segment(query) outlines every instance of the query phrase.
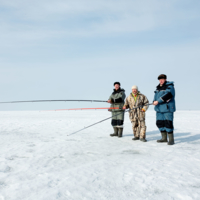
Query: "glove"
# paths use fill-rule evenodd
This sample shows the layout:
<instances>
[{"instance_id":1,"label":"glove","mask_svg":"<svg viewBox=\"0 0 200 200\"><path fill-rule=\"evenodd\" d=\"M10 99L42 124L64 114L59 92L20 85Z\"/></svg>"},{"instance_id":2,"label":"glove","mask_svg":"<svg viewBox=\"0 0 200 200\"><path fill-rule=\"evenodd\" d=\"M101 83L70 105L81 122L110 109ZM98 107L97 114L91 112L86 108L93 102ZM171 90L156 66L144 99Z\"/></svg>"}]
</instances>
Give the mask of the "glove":
<instances>
[{"instance_id":1,"label":"glove","mask_svg":"<svg viewBox=\"0 0 200 200\"><path fill-rule=\"evenodd\" d=\"M142 110L143 112L147 112L146 111L143 107Z\"/></svg>"}]
</instances>

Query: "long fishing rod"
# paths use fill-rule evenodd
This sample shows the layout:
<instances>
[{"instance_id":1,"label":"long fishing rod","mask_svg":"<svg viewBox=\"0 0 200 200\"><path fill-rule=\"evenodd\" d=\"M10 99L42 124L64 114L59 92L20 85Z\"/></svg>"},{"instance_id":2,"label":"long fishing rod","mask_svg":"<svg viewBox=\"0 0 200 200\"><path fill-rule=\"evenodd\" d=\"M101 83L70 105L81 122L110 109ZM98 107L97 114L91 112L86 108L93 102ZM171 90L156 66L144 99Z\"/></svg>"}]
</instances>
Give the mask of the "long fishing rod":
<instances>
[{"instance_id":1,"label":"long fishing rod","mask_svg":"<svg viewBox=\"0 0 200 200\"><path fill-rule=\"evenodd\" d=\"M118 107L103 107L99 108L78 108L66 109L62 109L48 110L43 110L46 111L67 111L76 110L74 111L79 110L99 110L103 109L114 110L121 109Z\"/></svg>"},{"instance_id":2,"label":"long fishing rod","mask_svg":"<svg viewBox=\"0 0 200 200\"><path fill-rule=\"evenodd\" d=\"M72 100L66 99L68 100L35 100L21 101L14 101L0 102L0 104L11 103L29 103L34 102L32 103L39 102L66 102L70 101L83 102L106 102L108 101L98 100Z\"/></svg>"},{"instance_id":3,"label":"long fishing rod","mask_svg":"<svg viewBox=\"0 0 200 200\"><path fill-rule=\"evenodd\" d=\"M72 133L67 135L68 136L70 136L71 135L79 132L86 129L95 125L103 122L109 119L111 119L111 118L122 114L120 113L121 114L117 114L113 116L102 120L93 124L86 127L84 127L84 128ZM153 103L149 104L147 104L136 107L128 110L123 111L125 112L129 112L135 109L136 109L146 106L153 105Z\"/></svg>"}]
</instances>

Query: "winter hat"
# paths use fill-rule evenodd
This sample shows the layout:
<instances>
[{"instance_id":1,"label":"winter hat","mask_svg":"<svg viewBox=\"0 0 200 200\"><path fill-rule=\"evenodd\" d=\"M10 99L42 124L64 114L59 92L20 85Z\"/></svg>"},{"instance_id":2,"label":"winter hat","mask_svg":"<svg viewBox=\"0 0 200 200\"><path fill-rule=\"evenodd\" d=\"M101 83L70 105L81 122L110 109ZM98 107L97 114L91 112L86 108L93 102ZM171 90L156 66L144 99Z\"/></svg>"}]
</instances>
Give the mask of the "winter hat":
<instances>
[{"instance_id":1,"label":"winter hat","mask_svg":"<svg viewBox=\"0 0 200 200\"><path fill-rule=\"evenodd\" d=\"M117 84L120 86L121 85L120 82L116 82L115 81L114 86Z\"/></svg>"},{"instance_id":2,"label":"winter hat","mask_svg":"<svg viewBox=\"0 0 200 200\"><path fill-rule=\"evenodd\" d=\"M137 89L138 91L138 86L134 85L133 87L132 85L132 89Z\"/></svg>"},{"instance_id":3,"label":"winter hat","mask_svg":"<svg viewBox=\"0 0 200 200\"><path fill-rule=\"evenodd\" d=\"M158 76L158 80L163 79L167 79L167 76L164 74L162 74Z\"/></svg>"}]
</instances>

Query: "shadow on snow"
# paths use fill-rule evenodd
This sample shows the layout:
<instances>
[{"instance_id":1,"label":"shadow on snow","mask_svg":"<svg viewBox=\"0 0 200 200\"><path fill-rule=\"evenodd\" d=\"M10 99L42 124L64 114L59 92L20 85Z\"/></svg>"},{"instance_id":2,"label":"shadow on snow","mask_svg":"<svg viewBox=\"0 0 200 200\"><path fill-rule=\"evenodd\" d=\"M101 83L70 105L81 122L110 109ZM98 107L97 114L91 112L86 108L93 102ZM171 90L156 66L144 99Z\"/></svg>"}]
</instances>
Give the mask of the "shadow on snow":
<instances>
[{"instance_id":1,"label":"shadow on snow","mask_svg":"<svg viewBox=\"0 0 200 200\"><path fill-rule=\"evenodd\" d=\"M175 141L176 144L181 143L192 143L192 142L200 140L200 134L193 135L192 136L190 132L182 133L176 133L175 131L174 135ZM151 131L146 133L147 139L149 141L154 141L160 139L161 139L161 135L159 130L155 130L157 131ZM134 135L132 134L128 134L124 135L124 137L129 137Z\"/></svg>"}]
</instances>

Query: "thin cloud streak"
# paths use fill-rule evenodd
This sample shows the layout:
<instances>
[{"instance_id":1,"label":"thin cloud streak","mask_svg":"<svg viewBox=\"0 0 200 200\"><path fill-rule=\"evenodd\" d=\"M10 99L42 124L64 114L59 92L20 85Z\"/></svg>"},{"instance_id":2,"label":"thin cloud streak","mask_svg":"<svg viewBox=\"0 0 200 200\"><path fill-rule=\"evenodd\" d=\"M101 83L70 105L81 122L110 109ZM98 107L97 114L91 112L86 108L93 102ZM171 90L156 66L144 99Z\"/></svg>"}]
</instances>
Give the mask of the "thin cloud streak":
<instances>
[{"instance_id":1,"label":"thin cloud streak","mask_svg":"<svg viewBox=\"0 0 200 200\"><path fill-rule=\"evenodd\" d=\"M83 1L78 0L74 1L45 1L47 0L30 2L24 1L16 1L12 0L10 1L3 1L2 5L4 8L4 12L1 12L0 17L1 18L0 22L1 26L0 31L0 35L2 39L1 44L5 44L5 40L11 43L19 43L22 41L29 42L34 41L47 40L52 38L69 37L106 37L116 35L153 30L159 27L167 26L172 23L175 15L177 20L184 19L187 14L187 20L193 17L199 17L200 15L196 16L194 10L188 10L186 15L185 10L176 10L175 8L177 1L169 1L166 3L162 3L158 0L148 1L131 1L127 0L122 2L120 1L93 1L89 0Z\"/></svg>"}]
</instances>

